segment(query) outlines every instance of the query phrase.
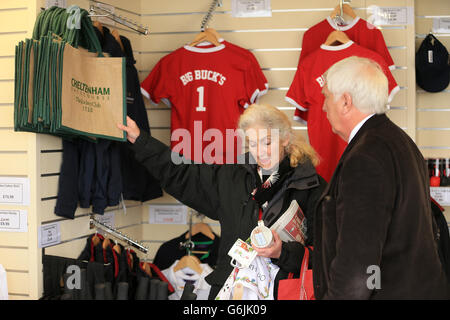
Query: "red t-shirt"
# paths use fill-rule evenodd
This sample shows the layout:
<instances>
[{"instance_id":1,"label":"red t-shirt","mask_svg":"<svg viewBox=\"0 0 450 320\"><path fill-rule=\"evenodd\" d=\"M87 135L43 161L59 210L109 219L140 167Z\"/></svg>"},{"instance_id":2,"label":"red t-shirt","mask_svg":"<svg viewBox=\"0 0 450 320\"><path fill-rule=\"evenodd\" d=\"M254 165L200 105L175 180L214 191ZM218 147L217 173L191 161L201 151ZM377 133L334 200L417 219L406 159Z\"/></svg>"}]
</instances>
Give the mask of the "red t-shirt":
<instances>
[{"instance_id":1,"label":"red t-shirt","mask_svg":"<svg viewBox=\"0 0 450 320\"><path fill-rule=\"evenodd\" d=\"M245 54L243 49L225 42L218 46L199 46L195 47L185 46L178 49L164 57L158 62L147 77L141 84L141 91L154 105L162 101L172 109L171 116L171 146L173 150L198 163L227 163L236 162L239 147L236 142L236 138L230 139L227 145L227 129L236 129L239 116L248 105L254 103L257 98L267 92L267 82L256 60L248 50ZM190 141L185 139L186 134L190 134Z\"/></svg>"},{"instance_id":2,"label":"red t-shirt","mask_svg":"<svg viewBox=\"0 0 450 320\"><path fill-rule=\"evenodd\" d=\"M344 26L338 26L331 17L327 17L326 19L308 29L303 36L301 55L300 53L299 63L308 55L316 50L324 43L331 32L337 30L343 31L350 39L361 46L376 52L383 58L392 71L395 67L394 62L387 48L381 31L365 20L359 17L357 17ZM294 120L304 123L308 122L308 113L301 110L295 110Z\"/></svg>"},{"instance_id":3,"label":"red t-shirt","mask_svg":"<svg viewBox=\"0 0 450 320\"><path fill-rule=\"evenodd\" d=\"M316 170L325 180L329 181L340 158L347 144L339 136L332 132L331 127L325 113L322 109L324 98L322 91L324 83L323 75L333 64L350 56L358 56L372 59L381 66L389 81L389 90L391 98L399 89L399 88L384 59L377 53L358 45L352 41L350 41L342 45L336 46L331 46L321 45L320 48L313 52L302 60L299 65L290 88L286 96L286 100L297 107L297 110L307 111L308 115L308 119L307 126L310 143L320 156L321 161Z\"/></svg>"}]
</instances>

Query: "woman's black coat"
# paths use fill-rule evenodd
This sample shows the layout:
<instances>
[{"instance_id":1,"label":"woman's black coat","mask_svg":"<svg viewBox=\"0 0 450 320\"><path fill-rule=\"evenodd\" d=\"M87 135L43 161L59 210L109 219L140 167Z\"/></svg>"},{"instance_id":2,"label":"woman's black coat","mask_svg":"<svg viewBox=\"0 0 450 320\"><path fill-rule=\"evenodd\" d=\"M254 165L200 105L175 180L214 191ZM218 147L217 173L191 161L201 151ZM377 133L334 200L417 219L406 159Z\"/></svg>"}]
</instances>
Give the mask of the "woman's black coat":
<instances>
[{"instance_id":1,"label":"woman's black coat","mask_svg":"<svg viewBox=\"0 0 450 320\"><path fill-rule=\"evenodd\" d=\"M256 202L251 197L251 193L255 189L258 177L255 164L231 164L219 165L197 164L174 164L171 157L172 153L169 147L165 145L145 132L141 132L133 147L137 158L150 172L154 177L160 180L161 186L166 192L184 204L211 218L220 222L221 230L221 241L216 269L205 279L212 287L210 297L211 299L219 290L232 270L230 263L230 258L227 254L232 245L239 238L246 241L257 224L259 208ZM269 216L272 211L276 213L284 212L290 204L295 198L307 217L307 225L309 238L307 244L312 245L312 232L314 208L318 199L325 187L326 182L317 174L311 162L307 162L296 167L292 174L283 187L283 196L279 198L275 195L265 211L264 216ZM298 272L303 254L303 247L298 243L284 243L281 257L276 263L282 268L280 275L289 272Z\"/></svg>"}]
</instances>

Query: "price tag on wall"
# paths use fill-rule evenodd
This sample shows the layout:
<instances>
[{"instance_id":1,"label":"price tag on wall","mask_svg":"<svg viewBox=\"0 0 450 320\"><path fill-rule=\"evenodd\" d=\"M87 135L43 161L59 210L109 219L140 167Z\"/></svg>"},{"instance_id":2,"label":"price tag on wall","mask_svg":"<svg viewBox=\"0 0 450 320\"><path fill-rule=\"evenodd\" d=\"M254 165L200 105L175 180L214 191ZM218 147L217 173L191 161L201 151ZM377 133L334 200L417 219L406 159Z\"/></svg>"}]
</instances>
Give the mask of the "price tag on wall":
<instances>
[{"instance_id":1,"label":"price tag on wall","mask_svg":"<svg viewBox=\"0 0 450 320\"><path fill-rule=\"evenodd\" d=\"M28 178L2 177L0 177L0 204L21 205L30 205L30 182Z\"/></svg>"},{"instance_id":2,"label":"price tag on wall","mask_svg":"<svg viewBox=\"0 0 450 320\"><path fill-rule=\"evenodd\" d=\"M27 210L0 210L0 232L28 232L27 214Z\"/></svg>"},{"instance_id":3,"label":"price tag on wall","mask_svg":"<svg viewBox=\"0 0 450 320\"><path fill-rule=\"evenodd\" d=\"M450 18L434 18L433 21L433 32L436 33L450 33Z\"/></svg>"},{"instance_id":4,"label":"price tag on wall","mask_svg":"<svg viewBox=\"0 0 450 320\"><path fill-rule=\"evenodd\" d=\"M450 187L431 187L430 190L431 197L432 197L442 206L450 206Z\"/></svg>"},{"instance_id":5,"label":"price tag on wall","mask_svg":"<svg viewBox=\"0 0 450 320\"><path fill-rule=\"evenodd\" d=\"M369 15L367 21L376 26L389 25L412 25L414 22L414 11L412 7L380 7L372 5L367 8Z\"/></svg>"},{"instance_id":6,"label":"price tag on wall","mask_svg":"<svg viewBox=\"0 0 450 320\"><path fill-rule=\"evenodd\" d=\"M270 0L232 0L232 17L271 17L272 15L270 3Z\"/></svg>"},{"instance_id":7,"label":"price tag on wall","mask_svg":"<svg viewBox=\"0 0 450 320\"><path fill-rule=\"evenodd\" d=\"M50 246L55 245L61 242L60 226L59 222L55 223L47 224L39 226L38 234L38 237L39 247L42 248Z\"/></svg>"},{"instance_id":8,"label":"price tag on wall","mask_svg":"<svg viewBox=\"0 0 450 320\"><path fill-rule=\"evenodd\" d=\"M149 205L149 223L154 224L186 224L187 211L187 207L183 205Z\"/></svg>"}]
</instances>

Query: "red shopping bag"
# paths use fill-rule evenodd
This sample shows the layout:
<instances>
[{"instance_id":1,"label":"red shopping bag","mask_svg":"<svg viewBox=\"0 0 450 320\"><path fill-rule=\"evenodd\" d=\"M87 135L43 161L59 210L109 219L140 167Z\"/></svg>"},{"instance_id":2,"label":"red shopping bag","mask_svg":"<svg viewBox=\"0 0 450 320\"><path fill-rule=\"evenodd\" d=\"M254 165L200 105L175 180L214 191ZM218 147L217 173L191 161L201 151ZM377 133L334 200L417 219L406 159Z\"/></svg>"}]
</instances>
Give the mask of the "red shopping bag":
<instances>
[{"instance_id":1,"label":"red shopping bag","mask_svg":"<svg viewBox=\"0 0 450 320\"><path fill-rule=\"evenodd\" d=\"M305 246L305 251L301 265L300 276L299 278L294 279L292 273L289 274L288 279L280 280L278 290L278 300L315 300L314 293L313 280L313 276L312 269L308 269L309 257L309 249Z\"/></svg>"}]
</instances>

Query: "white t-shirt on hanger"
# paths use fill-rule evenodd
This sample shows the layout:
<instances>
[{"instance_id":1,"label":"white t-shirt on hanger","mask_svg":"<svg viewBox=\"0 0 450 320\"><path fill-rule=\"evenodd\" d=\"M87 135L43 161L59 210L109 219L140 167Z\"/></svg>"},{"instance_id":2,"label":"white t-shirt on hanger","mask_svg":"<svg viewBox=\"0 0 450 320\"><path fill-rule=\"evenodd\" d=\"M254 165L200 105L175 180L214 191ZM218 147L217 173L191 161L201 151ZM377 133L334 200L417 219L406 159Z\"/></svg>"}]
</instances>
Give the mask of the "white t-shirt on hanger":
<instances>
[{"instance_id":1,"label":"white t-shirt on hanger","mask_svg":"<svg viewBox=\"0 0 450 320\"><path fill-rule=\"evenodd\" d=\"M197 294L197 300L208 300L208 298L211 287L205 280L205 277L210 274L214 270L207 264L200 264L203 273L199 274L187 267L174 272L174 268L177 264L179 260L176 260L170 267L161 271L164 275L172 285L176 291L172 294L168 296L169 300L180 300L183 293L184 287L187 282L192 283L194 287L193 293Z\"/></svg>"}]
</instances>

